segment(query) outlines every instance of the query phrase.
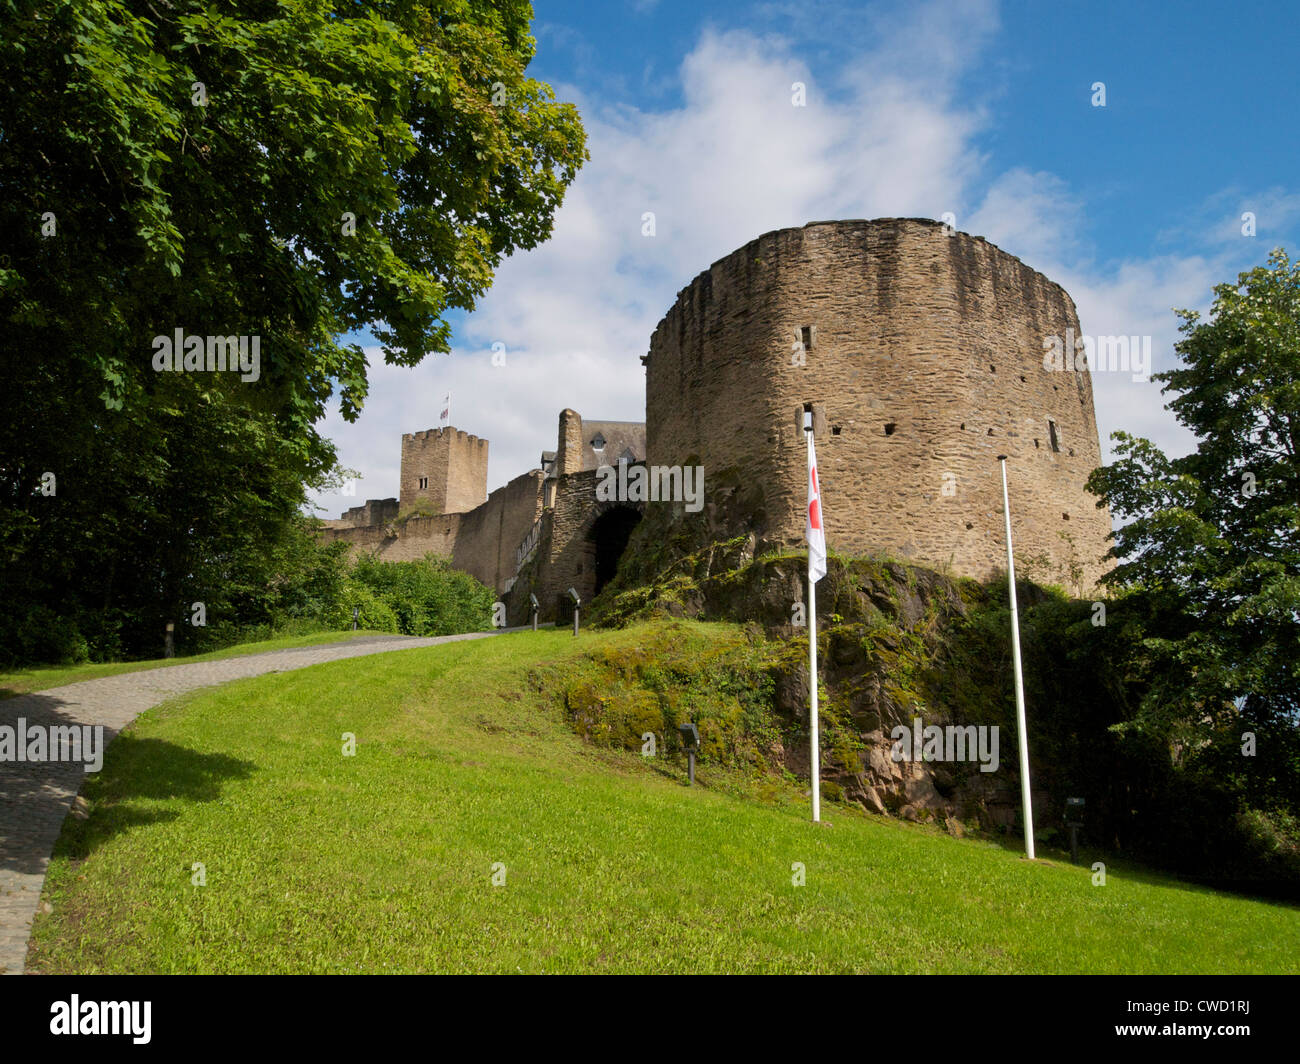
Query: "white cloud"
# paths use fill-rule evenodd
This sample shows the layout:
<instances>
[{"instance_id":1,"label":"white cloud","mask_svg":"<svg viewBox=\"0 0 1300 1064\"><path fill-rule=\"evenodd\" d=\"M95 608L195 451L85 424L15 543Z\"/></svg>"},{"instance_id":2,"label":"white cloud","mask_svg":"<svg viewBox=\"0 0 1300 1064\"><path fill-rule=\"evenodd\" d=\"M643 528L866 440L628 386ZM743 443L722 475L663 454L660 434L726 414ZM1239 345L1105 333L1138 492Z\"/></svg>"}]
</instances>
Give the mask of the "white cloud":
<instances>
[{"instance_id":1,"label":"white cloud","mask_svg":"<svg viewBox=\"0 0 1300 1064\"><path fill-rule=\"evenodd\" d=\"M394 369L373 358L371 392L359 424L347 427L334 415L321 427L339 443L341 460L365 474L356 499L326 499L328 517L347 505L396 494L400 433L436 426L442 396L451 390L455 426L491 440L490 489L537 465L539 451L555 447L557 413L569 406L592 418L640 420L644 417L644 354L654 327L682 287L709 264L766 231L819 219L958 214L958 228L983 235L1064 285L1077 301L1085 330L1096 333L1151 333L1163 353L1176 335L1170 306L1202 303L1222 273L1219 260L1168 256L1095 266L1081 240L1084 209L1061 176L1018 169L992 174L975 141L991 119L980 103L956 91L960 75L979 61L982 44L997 28L991 5L934 3L870 23L867 43L836 68L811 70L787 37L707 29L678 68L682 106L650 112L557 84L557 96L579 103L592 158L570 190L548 244L504 262L488 295L459 332L453 356L431 358L414 370ZM1096 385L1102 435L1121 425L1172 446L1180 437L1149 383L1142 392L1102 378ZM498 340L507 346L507 366L492 367L489 348ZM791 84L807 85L807 107L791 106ZM642 215L655 212L656 236L641 236Z\"/></svg>"}]
</instances>

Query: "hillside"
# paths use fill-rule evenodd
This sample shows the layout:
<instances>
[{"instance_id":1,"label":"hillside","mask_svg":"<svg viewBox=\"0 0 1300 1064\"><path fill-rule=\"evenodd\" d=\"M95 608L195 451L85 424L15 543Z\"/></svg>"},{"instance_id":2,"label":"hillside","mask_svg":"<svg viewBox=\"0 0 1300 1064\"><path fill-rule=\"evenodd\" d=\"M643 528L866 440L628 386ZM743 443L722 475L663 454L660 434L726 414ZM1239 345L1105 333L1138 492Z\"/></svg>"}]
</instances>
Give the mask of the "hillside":
<instances>
[{"instance_id":1,"label":"hillside","mask_svg":"<svg viewBox=\"0 0 1300 1064\"><path fill-rule=\"evenodd\" d=\"M110 746L104 770L85 787L89 819L68 819L46 882L49 911L36 924L28 966L36 972L731 971L780 972L1296 972L1293 907L1217 893L1108 861L1106 885L1054 856L1031 865L993 841L970 840L829 802L820 828L809 823L803 789L787 775L735 757L729 765L704 758L693 790L668 743L653 760L581 739L555 680L674 644L707 665L751 653L753 636L735 625L661 620L579 637L555 630L407 651L233 683L149 711ZM718 688L673 677L663 689L698 707L722 704ZM343 756L344 732L356 735L355 756Z\"/></svg>"}]
</instances>

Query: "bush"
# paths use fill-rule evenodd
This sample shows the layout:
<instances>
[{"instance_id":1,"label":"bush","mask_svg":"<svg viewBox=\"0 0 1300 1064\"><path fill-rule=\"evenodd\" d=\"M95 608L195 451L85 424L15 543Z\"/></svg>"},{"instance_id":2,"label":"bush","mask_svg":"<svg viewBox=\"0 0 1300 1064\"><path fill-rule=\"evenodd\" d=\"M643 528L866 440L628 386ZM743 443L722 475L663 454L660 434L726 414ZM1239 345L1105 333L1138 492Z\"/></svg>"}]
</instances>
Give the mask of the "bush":
<instances>
[{"instance_id":1,"label":"bush","mask_svg":"<svg viewBox=\"0 0 1300 1064\"><path fill-rule=\"evenodd\" d=\"M368 587L352 579L344 580L339 596L324 613L322 619L328 628L335 630L350 630L353 624L353 608L359 608L358 627L364 629L396 633L400 631L397 615L388 603L381 599Z\"/></svg>"},{"instance_id":2,"label":"bush","mask_svg":"<svg viewBox=\"0 0 1300 1064\"><path fill-rule=\"evenodd\" d=\"M20 616L6 617L0 622L0 652L6 665L30 662L56 662L74 664L89 660L90 646L74 619L60 616L47 607L38 606Z\"/></svg>"},{"instance_id":3,"label":"bush","mask_svg":"<svg viewBox=\"0 0 1300 1064\"><path fill-rule=\"evenodd\" d=\"M402 562L381 561L372 556L364 556L358 559L350 574L351 580L368 588L381 600L388 604L396 616L399 631L407 635L430 636L485 630L490 627L495 594L468 574L452 568L446 560L431 554L418 561Z\"/></svg>"}]
</instances>

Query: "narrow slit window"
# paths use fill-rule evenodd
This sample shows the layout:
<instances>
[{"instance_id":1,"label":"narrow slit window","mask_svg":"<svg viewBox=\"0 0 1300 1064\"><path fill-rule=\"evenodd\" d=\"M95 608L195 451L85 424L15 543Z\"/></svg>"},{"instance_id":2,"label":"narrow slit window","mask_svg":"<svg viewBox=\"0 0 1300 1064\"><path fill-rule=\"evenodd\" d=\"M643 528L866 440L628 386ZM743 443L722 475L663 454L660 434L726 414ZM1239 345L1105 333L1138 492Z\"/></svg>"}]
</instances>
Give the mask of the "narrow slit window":
<instances>
[{"instance_id":1,"label":"narrow slit window","mask_svg":"<svg viewBox=\"0 0 1300 1064\"><path fill-rule=\"evenodd\" d=\"M803 410L803 431L808 432L813 430L813 407L811 403L805 403Z\"/></svg>"},{"instance_id":2,"label":"narrow slit window","mask_svg":"<svg viewBox=\"0 0 1300 1064\"><path fill-rule=\"evenodd\" d=\"M1048 418L1049 442L1051 450L1059 453L1060 449L1060 439L1057 425L1054 420Z\"/></svg>"},{"instance_id":3,"label":"narrow slit window","mask_svg":"<svg viewBox=\"0 0 1300 1064\"><path fill-rule=\"evenodd\" d=\"M810 325L801 326L800 335L801 342L805 351L809 351L813 349L814 333L814 328Z\"/></svg>"},{"instance_id":4,"label":"narrow slit window","mask_svg":"<svg viewBox=\"0 0 1300 1064\"><path fill-rule=\"evenodd\" d=\"M418 482L419 490L427 490L428 486L428 477L420 477Z\"/></svg>"}]
</instances>

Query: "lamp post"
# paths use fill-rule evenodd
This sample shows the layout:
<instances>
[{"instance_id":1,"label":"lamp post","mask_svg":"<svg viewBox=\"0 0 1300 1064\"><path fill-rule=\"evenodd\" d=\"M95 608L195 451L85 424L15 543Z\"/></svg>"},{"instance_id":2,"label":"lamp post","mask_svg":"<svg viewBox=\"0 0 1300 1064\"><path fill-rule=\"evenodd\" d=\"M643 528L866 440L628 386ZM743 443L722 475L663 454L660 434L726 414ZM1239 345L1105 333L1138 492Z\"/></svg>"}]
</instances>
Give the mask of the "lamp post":
<instances>
[{"instance_id":1,"label":"lamp post","mask_svg":"<svg viewBox=\"0 0 1300 1064\"><path fill-rule=\"evenodd\" d=\"M581 601L579 595L573 587L569 587L568 592L574 602L574 621L573 633L576 638L579 633L579 618Z\"/></svg>"},{"instance_id":2,"label":"lamp post","mask_svg":"<svg viewBox=\"0 0 1300 1064\"><path fill-rule=\"evenodd\" d=\"M688 758L688 773L689 785L693 787L695 775L695 759L700 746L698 729L694 723L688 722L678 726Z\"/></svg>"},{"instance_id":3,"label":"lamp post","mask_svg":"<svg viewBox=\"0 0 1300 1064\"><path fill-rule=\"evenodd\" d=\"M359 606L354 606L353 609L352 626L352 630L356 631L358 626L359 612Z\"/></svg>"},{"instance_id":4,"label":"lamp post","mask_svg":"<svg viewBox=\"0 0 1300 1064\"><path fill-rule=\"evenodd\" d=\"M532 629L535 633L538 629L538 617L540 605L538 600L535 595L530 593L530 600L532 612Z\"/></svg>"}]
</instances>

